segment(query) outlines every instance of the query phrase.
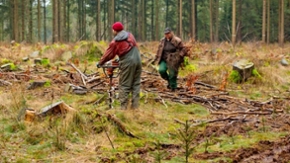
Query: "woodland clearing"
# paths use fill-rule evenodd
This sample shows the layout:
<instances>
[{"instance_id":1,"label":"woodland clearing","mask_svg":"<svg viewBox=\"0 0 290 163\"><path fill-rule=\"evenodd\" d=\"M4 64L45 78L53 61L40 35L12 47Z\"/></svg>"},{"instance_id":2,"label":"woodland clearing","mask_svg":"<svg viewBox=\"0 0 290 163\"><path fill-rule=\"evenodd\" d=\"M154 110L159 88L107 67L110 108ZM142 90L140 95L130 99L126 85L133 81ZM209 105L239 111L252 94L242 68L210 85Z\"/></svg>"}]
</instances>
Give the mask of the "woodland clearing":
<instances>
[{"instance_id":1,"label":"woodland clearing","mask_svg":"<svg viewBox=\"0 0 290 163\"><path fill-rule=\"evenodd\" d=\"M91 42L84 41L73 44L31 45L17 44L13 46L3 43L0 51L1 65L10 64L8 69L0 71L0 97L1 101L0 108L0 150L1 162L139 162L149 163L154 162L184 162L188 154L188 162L290 162L290 137L289 133L290 125L290 71L289 66L284 66L279 62L283 59L290 62L290 44L285 44L283 48L275 44L264 45L259 42L243 43L234 47L225 42L217 45L195 42L188 42L191 52L179 74L177 92L169 92L166 88L166 84L158 75L155 68L149 64L157 49L158 42L139 43L139 48L142 53L143 65L141 100L141 107L137 110L118 110L118 99L113 102L114 109L108 109L107 98L108 80L103 74L102 70L96 68L95 64L107 46L106 42ZM255 64L255 74L242 84L234 82L235 77L232 72L232 64L239 59L247 59ZM40 112L41 108L55 103L61 101L77 111L65 113L55 113L31 120L24 119L28 111ZM39 81L44 84L31 86ZM114 83L117 89L118 82L115 78ZM29 61L24 61L24 57L28 57Z\"/></svg>"}]
</instances>

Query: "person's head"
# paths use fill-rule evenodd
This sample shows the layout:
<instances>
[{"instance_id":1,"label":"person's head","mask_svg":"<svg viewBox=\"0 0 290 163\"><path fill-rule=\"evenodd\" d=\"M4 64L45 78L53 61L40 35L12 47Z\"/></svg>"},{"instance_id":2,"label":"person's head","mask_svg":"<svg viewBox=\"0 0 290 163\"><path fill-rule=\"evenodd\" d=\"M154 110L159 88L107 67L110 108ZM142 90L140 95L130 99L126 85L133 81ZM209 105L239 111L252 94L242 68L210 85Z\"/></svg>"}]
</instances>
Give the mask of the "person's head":
<instances>
[{"instance_id":1,"label":"person's head","mask_svg":"<svg viewBox=\"0 0 290 163\"><path fill-rule=\"evenodd\" d=\"M171 28L167 27L166 27L164 31L164 35L166 39L171 39L173 35Z\"/></svg>"},{"instance_id":2,"label":"person's head","mask_svg":"<svg viewBox=\"0 0 290 163\"><path fill-rule=\"evenodd\" d=\"M123 24L120 22L115 22L112 26L113 34L116 35L116 34L124 29Z\"/></svg>"}]
</instances>

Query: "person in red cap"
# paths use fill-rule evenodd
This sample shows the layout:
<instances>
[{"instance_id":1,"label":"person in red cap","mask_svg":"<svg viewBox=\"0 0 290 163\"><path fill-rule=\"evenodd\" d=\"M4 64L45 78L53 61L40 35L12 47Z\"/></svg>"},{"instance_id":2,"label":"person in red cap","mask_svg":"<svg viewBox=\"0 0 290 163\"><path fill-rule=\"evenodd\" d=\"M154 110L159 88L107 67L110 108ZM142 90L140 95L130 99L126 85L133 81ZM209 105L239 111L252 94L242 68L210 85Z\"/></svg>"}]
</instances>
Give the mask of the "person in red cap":
<instances>
[{"instance_id":1,"label":"person in red cap","mask_svg":"<svg viewBox=\"0 0 290 163\"><path fill-rule=\"evenodd\" d=\"M97 67L99 67L108 61L112 59L117 55L119 58L120 71L119 84L119 98L121 106L121 109L127 109L128 105L129 98L129 94L132 93L132 103L131 108L136 109L139 107L140 89L142 66L141 58L139 50L138 50L136 41L132 33L125 31L122 22L115 22L112 26L114 37L112 41L110 42L109 46L100 60L97 64Z\"/></svg>"}]
</instances>

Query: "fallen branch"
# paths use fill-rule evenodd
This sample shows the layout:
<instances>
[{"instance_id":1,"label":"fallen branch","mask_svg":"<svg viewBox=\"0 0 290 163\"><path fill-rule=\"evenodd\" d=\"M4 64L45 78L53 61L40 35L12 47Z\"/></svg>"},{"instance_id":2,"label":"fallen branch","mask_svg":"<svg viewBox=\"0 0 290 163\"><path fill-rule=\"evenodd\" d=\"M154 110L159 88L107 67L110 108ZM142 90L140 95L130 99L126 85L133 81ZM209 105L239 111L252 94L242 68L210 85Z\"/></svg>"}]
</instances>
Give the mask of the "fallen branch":
<instances>
[{"instance_id":1,"label":"fallen branch","mask_svg":"<svg viewBox=\"0 0 290 163\"><path fill-rule=\"evenodd\" d=\"M66 63L69 65L73 67L81 76L83 78L86 80L89 78L81 71L72 63Z\"/></svg>"},{"instance_id":2,"label":"fallen branch","mask_svg":"<svg viewBox=\"0 0 290 163\"><path fill-rule=\"evenodd\" d=\"M141 71L150 75L159 76L159 74L147 71L145 70L143 70Z\"/></svg>"},{"instance_id":3,"label":"fallen branch","mask_svg":"<svg viewBox=\"0 0 290 163\"><path fill-rule=\"evenodd\" d=\"M137 137L129 131L126 129L126 128L118 118L110 114L105 115L107 116L108 120L112 122L117 126L120 131L124 133L128 136L134 138L139 138Z\"/></svg>"},{"instance_id":4,"label":"fallen branch","mask_svg":"<svg viewBox=\"0 0 290 163\"><path fill-rule=\"evenodd\" d=\"M206 123L212 123L224 121L240 121L245 122L246 121L245 118L246 120L246 115L241 118L235 117L230 116L225 118L217 119L207 121L203 121L199 122L196 124L193 125L198 125ZM196 121L194 120L189 120L192 121Z\"/></svg>"},{"instance_id":5,"label":"fallen branch","mask_svg":"<svg viewBox=\"0 0 290 163\"><path fill-rule=\"evenodd\" d=\"M84 86L86 86L86 83L84 78L81 74L82 83L83 81Z\"/></svg>"},{"instance_id":6,"label":"fallen branch","mask_svg":"<svg viewBox=\"0 0 290 163\"><path fill-rule=\"evenodd\" d=\"M228 115L241 114L245 114L260 115L269 115L273 113L274 112L247 112L237 111L235 112L231 112L227 113L221 112L213 112L210 114L215 115ZM277 114L277 111L276 112Z\"/></svg>"},{"instance_id":7,"label":"fallen branch","mask_svg":"<svg viewBox=\"0 0 290 163\"><path fill-rule=\"evenodd\" d=\"M78 86L77 86L73 84L70 83L69 85L74 91L74 89L78 89L81 90L85 88ZM70 89L69 88L69 90L70 90Z\"/></svg>"},{"instance_id":8,"label":"fallen branch","mask_svg":"<svg viewBox=\"0 0 290 163\"><path fill-rule=\"evenodd\" d=\"M0 79L0 83L2 83L2 84L7 86L10 85L11 87L12 83L9 82L4 80Z\"/></svg>"},{"instance_id":9,"label":"fallen branch","mask_svg":"<svg viewBox=\"0 0 290 163\"><path fill-rule=\"evenodd\" d=\"M210 88L215 89L216 87L202 82L198 81L197 81L193 84L200 85Z\"/></svg>"},{"instance_id":10,"label":"fallen branch","mask_svg":"<svg viewBox=\"0 0 290 163\"><path fill-rule=\"evenodd\" d=\"M166 104L164 99L162 97L161 99L161 95L160 97L159 95L157 99L161 101L166 108L168 108L168 106Z\"/></svg>"},{"instance_id":11,"label":"fallen branch","mask_svg":"<svg viewBox=\"0 0 290 163\"><path fill-rule=\"evenodd\" d=\"M94 77L87 81L87 83L90 83L95 81L101 78L102 77L97 76L99 77Z\"/></svg>"},{"instance_id":12,"label":"fallen branch","mask_svg":"<svg viewBox=\"0 0 290 163\"><path fill-rule=\"evenodd\" d=\"M103 95L103 96L94 102L93 105L97 105L101 103L103 100L104 102L104 100L106 96L107 95Z\"/></svg>"},{"instance_id":13,"label":"fallen branch","mask_svg":"<svg viewBox=\"0 0 290 163\"><path fill-rule=\"evenodd\" d=\"M175 122L180 124L185 125L185 123L180 120L176 118L174 118L174 120Z\"/></svg>"},{"instance_id":14,"label":"fallen branch","mask_svg":"<svg viewBox=\"0 0 290 163\"><path fill-rule=\"evenodd\" d=\"M92 89L97 86L103 83L105 81L100 81L100 82L90 87Z\"/></svg>"}]
</instances>

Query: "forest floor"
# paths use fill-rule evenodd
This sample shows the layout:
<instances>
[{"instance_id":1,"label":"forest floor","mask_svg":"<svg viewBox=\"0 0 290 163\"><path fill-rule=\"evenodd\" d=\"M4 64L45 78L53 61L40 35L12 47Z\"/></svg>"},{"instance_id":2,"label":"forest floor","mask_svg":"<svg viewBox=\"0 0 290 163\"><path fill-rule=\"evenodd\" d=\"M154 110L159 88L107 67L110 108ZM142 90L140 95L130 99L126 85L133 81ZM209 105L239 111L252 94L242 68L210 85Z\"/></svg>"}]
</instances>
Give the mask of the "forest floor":
<instances>
[{"instance_id":1,"label":"forest floor","mask_svg":"<svg viewBox=\"0 0 290 163\"><path fill-rule=\"evenodd\" d=\"M290 71L289 66L284 66L279 62L283 59L290 62L290 46L286 43L283 49L276 44L264 45L258 42L246 43L233 47L225 42L217 45L200 43L186 43L191 50L190 54L179 74L177 92L171 92L166 88L166 84L157 73L156 68L149 63L157 49L158 42L141 43L139 47L143 60L142 87L141 91L140 108L136 110L120 110L117 98L113 103L114 109L108 109L107 91L109 87L108 80L104 75L102 69L96 69L95 64L107 46L105 42L87 42L83 41L74 44L32 45L17 44L13 47L3 43L0 48L0 61L1 65L9 64L8 68L3 66L0 72L0 112L0 162L134 162L138 163L165 162L169 163L182 162L214 162L290 162ZM246 59L254 63L256 73L246 81L242 83L234 83L235 77L232 72L232 64L239 59ZM41 108L50 107L51 112L44 112ZM114 85L118 90L118 80L114 79ZM64 104L64 109L61 105L54 106L58 102Z\"/></svg>"}]
</instances>

